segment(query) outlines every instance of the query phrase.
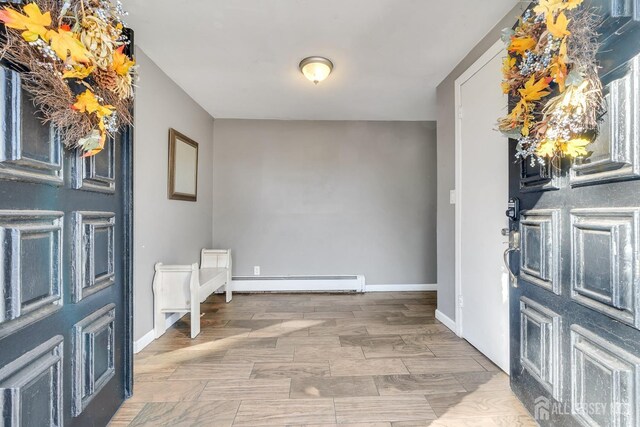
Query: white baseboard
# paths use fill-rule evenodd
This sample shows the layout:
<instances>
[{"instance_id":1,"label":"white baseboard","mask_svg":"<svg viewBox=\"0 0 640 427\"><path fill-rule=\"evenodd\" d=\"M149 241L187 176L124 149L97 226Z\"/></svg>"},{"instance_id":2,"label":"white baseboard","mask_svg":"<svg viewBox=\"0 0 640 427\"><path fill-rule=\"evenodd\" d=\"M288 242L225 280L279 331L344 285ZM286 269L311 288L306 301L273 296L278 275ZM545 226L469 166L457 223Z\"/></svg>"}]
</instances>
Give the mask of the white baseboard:
<instances>
[{"instance_id":1,"label":"white baseboard","mask_svg":"<svg viewBox=\"0 0 640 427\"><path fill-rule=\"evenodd\" d=\"M436 309L435 314L436 319L440 321L442 323L448 328L452 331L457 334L456 330L457 330L456 322L444 314L440 311Z\"/></svg>"},{"instance_id":2,"label":"white baseboard","mask_svg":"<svg viewBox=\"0 0 640 427\"><path fill-rule=\"evenodd\" d=\"M432 291L437 291L437 284L382 284L380 285L365 285L365 292L409 292Z\"/></svg>"},{"instance_id":3,"label":"white baseboard","mask_svg":"<svg viewBox=\"0 0 640 427\"><path fill-rule=\"evenodd\" d=\"M143 350L147 346L154 341L155 337L155 332L153 329L134 342L134 353L136 354ZM166 318L166 327L169 328L178 321L181 317L185 315L184 313L174 313Z\"/></svg>"},{"instance_id":4,"label":"white baseboard","mask_svg":"<svg viewBox=\"0 0 640 427\"><path fill-rule=\"evenodd\" d=\"M232 281L232 288L233 292L363 292L365 285L365 276L357 275L351 276L317 276L295 277L234 277Z\"/></svg>"},{"instance_id":5,"label":"white baseboard","mask_svg":"<svg viewBox=\"0 0 640 427\"><path fill-rule=\"evenodd\" d=\"M345 280L339 276L321 276L317 277L303 277L299 278L293 277L234 277L232 284L233 292L343 292L347 291L356 292L402 292L437 291L437 284L390 284L366 285L364 276L352 276L354 279Z\"/></svg>"},{"instance_id":6,"label":"white baseboard","mask_svg":"<svg viewBox=\"0 0 640 427\"><path fill-rule=\"evenodd\" d=\"M139 339L135 341L134 342L133 350L135 354L139 353L141 351L153 341L154 339L155 334L153 328Z\"/></svg>"}]
</instances>

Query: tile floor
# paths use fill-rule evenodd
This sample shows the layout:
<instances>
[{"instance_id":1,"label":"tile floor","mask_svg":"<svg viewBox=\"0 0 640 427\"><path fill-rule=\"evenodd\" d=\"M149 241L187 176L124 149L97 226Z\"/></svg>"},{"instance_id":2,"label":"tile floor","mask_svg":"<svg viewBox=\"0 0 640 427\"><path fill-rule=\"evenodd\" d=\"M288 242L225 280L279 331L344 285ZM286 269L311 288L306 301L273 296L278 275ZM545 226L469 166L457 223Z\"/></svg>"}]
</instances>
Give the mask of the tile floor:
<instances>
[{"instance_id":1,"label":"tile floor","mask_svg":"<svg viewBox=\"0 0 640 427\"><path fill-rule=\"evenodd\" d=\"M134 395L113 418L111 426L326 426L338 424L344 426L536 426L534 422L509 389L508 377L465 341L460 339L434 318L436 294L425 293L314 294L236 294L231 304L225 304L221 296L212 296L202 307L202 332L195 340L189 338L188 315L136 356Z\"/></svg>"}]
</instances>

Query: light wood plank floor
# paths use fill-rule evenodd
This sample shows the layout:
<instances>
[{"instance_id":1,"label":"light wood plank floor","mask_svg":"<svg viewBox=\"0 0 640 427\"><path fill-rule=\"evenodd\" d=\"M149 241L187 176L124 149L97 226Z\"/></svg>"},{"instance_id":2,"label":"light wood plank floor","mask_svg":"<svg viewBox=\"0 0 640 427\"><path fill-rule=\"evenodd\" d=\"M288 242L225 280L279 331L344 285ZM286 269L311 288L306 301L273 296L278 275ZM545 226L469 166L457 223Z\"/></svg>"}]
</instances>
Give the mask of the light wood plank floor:
<instances>
[{"instance_id":1,"label":"light wood plank floor","mask_svg":"<svg viewBox=\"0 0 640 427\"><path fill-rule=\"evenodd\" d=\"M231 304L225 304L222 296L212 296L202 307L202 332L195 340L189 338L188 315L136 356L134 364L135 381L133 398L127 401L111 422L111 426L326 426L334 425L383 426L536 426L534 422L510 390L508 377L468 343L458 338L434 317L436 293L317 294L236 294Z\"/></svg>"}]
</instances>

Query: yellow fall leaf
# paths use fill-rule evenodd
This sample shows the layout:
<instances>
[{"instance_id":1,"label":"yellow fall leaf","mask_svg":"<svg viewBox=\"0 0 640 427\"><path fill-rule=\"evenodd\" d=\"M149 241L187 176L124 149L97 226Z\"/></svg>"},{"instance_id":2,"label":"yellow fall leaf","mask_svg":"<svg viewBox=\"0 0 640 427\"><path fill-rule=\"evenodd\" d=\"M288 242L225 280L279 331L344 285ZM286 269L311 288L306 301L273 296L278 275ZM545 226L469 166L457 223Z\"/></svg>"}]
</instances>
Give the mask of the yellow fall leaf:
<instances>
[{"instance_id":1,"label":"yellow fall leaf","mask_svg":"<svg viewBox=\"0 0 640 427\"><path fill-rule=\"evenodd\" d=\"M540 157L553 157L555 154L557 141L553 140L546 140L540 144L536 151L536 154Z\"/></svg>"},{"instance_id":2,"label":"yellow fall leaf","mask_svg":"<svg viewBox=\"0 0 640 427\"><path fill-rule=\"evenodd\" d=\"M130 59L124 52L124 46L122 46L113 53L113 68L118 75L122 76L126 76L130 71L133 66L135 66L135 61Z\"/></svg>"},{"instance_id":3,"label":"yellow fall leaf","mask_svg":"<svg viewBox=\"0 0 640 427\"><path fill-rule=\"evenodd\" d=\"M546 14L547 16L552 15L559 11L566 10L570 10L574 9L582 4L584 0L540 0L539 4L534 8L534 11L537 15Z\"/></svg>"},{"instance_id":4,"label":"yellow fall leaf","mask_svg":"<svg viewBox=\"0 0 640 427\"><path fill-rule=\"evenodd\" d=\"M534 116L527 110L524 115L522 131L521 132L523 136L529 136L531 127L532 127L532 123L534 120Z\"/></svg>"},{"instance_id":5,"label":"yellow fall leaf","mask_svg":"<svg viewBox=\"0 0 640 427\"><path fill-rule=\"evenodd\" d=\"M27 31L22 32L22 36L25 41L29 42L33 42L37 41L40 37L40 35L38 33L30 31L27 30Z\"/></svg>"},{"instance_id":6,"label":"yellow fall leaf","mask_svg":"<svg viewBox=\"0 0 640 427\"><path fill-rule=\"evenodd\" d=\"M10 28L24 31L22 35L24 39L31 42L37 40L39 36L46 40L47 27L51 25L52 21L50 12L42 13L40 9L36 3L30 3L23 8L25 15L13 9L6 7L0 11L0 21Z\"/></svg>"},{"instance_id":7,"label":"yellow fall leaf","mask_svg":"<svg viewBox=\"0 0 640 427\"><path fill-rule=\"evenodd\" d=\"M566 36L562 41L560 45L559 52L558 54L560 58L563 62L567 62L568 60L568 44Z\"/></svg>"},{"instance_id":8,"label":"yellow fall leaf","mask_svg":"<svg viewBox=\"0 0 640 427\"><path fill-rule=\"evenodd\" d=\"M567 29L569 21L566 16L562 11L555 20L551 14L547 18L547 28L550 34L551 34L556 38L560 39L571 34Z\"/></svg>"},{"instance_id":9,"label":"yellow fall leaf","mask_svg":"<svg viewBox=\"0 0 640 427\"><path fill-rule=\"evenodd\" d=\"M521 99L509 113L510 114L499 121L499 127L501 131L510 131L522 127L522 133L525 137L528 133L530 129L524 127L522 124L528 122L530 115L530 105L525 100Z\"/></svg>"},{"instance_id":10,"label":"yellow fall leaf","mask_svg":"<svg viewBox=\"0 0 640 427\"><path fill-rule=\"evenodd\" d=\"M571 157L575 157L586 156L588 152L585 147L591 143L591 140L580 138L574 139L562 144L562 151L567 155Z\"/></svg>"},{"instance_id":11,"label":"yellow fall leaf","mask_svg":"<svg viewBox=\"0 0 640 427\"><path fill-rule=\"evenodd\" d=\"M534 48L537 43L535 39L531 37L512 37L511 42L508 48L508 51L523 55L525 52Z\"/></svg>"},{"instance_id":12,"label":"yellow fall leaf","mask_svg":"<svg viewBox=\"0 0 640 427\"><path fill-rule=\"evenodd\" d=\"M536 83L534 75L525 83L525 87L523 89L519 89L519 92L523 100L530 102L533 101L537 101L550 94L550 91L545 90L549 87L549 83L548 79L544 78L539 79Z\"/></svg>"},{"instance_id":13,"label":"yellow fall leaf","mask_svg":"<svg viewBox=\"0 0 640 427\"><path fill-rule=\"evenodd\" d=\"M64 62L69 56L74 63L90 63L89 52L81 42L75 37L73 32L61 28L57 31L53 30L49 30L47 34L51 42L51 47Z\"/></svg>"},{"instance_id":14,"label":"yellow fall leaf","mask_svg":"<svg viewBox=\"0 0 640 427\"><path fill-rule=\"evenodd\" d=\"M559 85L559 89L562 94L566 88L566 79L568 75L568 68L564 61L559 56L551 63L550 69L549 67L550 72L553 77L555 82Z\"/></svg>"},{"instance_id":15,"label":"yellow fall leaf","mask_svg":"<svg viewBox=\"0 0 640 427\"><path fill-rule=\"evenodd\" d=\"M521 119L528 111L528 107L529 109L527 102L523 99L521 99L512 110L511 114L514 119Z\"/></svg>"},{"instance_id":16,"label":"yellow fall leaf","mask_svg":"<svg viewBox=\"0 0 640 427\"><path fill-rule=\"evenodd\" d=\"M63 74L63 78L67 78L84 79L90 75L94 71L95 67L91 66L87 67L80 65L75 65L72 69L67 71Z\"/></svg>"},{"instance_id":17,"label":"yellow fall leaf","mask_svg":"<svg viewBox=\"0 0 640 427\"><path fill-rule=\"evenodd\" d=\"M112 114L114 107L110 105L101 105L97 98L95 97L94 93L87 89L85 92L77 96L75 105L73 103L73 109L79 112L95 113L97 117L101 119L106 116Z\"/></svg>"},{"instance_id":18,"label":"yellow fall leaf","mask_svg":"<svg viewBox=\"0 0 640 427\"><path fill-rule=\"evenodd\" d=\"M508 56L504 58L503 63L503 74L507 74L516 64L517 60L517 58L509 56Z\"/></svg>"}]
</instances>

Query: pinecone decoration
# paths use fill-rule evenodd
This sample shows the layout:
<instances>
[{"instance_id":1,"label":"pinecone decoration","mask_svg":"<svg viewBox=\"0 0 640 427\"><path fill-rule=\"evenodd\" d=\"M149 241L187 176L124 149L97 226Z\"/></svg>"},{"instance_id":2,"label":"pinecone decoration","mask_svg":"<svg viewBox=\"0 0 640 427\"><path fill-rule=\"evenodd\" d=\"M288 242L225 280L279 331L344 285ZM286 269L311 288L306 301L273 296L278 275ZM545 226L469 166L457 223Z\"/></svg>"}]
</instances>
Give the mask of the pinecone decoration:
<instances>
[{"instance_id":1,"label":"pinecone decoration","mask_svg":"<svg viewBox=\"0 0 640 427\"><path fill-rule=\"evenodd\" d=\"M115 93L118 93L118 87L120 79L116 72L112 69L105 70L98 68L94 71L93 76L95 81L99 86L109 90Z\"/></svg>"},{"instance_id":2,"label":"pinecone decoration","mask_svg":"<svg viewBox=\"0 0 640 427\"><path fill-rule=\"evenodd\" d=\"M80 33L80 40L91 54L95 65L101 69L107 69L112 60L113 52L116 46L117 35L112 34L111 27L104 21L94 16L86 16L82 22L82 29Z\"/></svg>"}]
</instances>

